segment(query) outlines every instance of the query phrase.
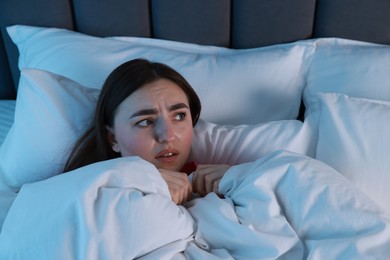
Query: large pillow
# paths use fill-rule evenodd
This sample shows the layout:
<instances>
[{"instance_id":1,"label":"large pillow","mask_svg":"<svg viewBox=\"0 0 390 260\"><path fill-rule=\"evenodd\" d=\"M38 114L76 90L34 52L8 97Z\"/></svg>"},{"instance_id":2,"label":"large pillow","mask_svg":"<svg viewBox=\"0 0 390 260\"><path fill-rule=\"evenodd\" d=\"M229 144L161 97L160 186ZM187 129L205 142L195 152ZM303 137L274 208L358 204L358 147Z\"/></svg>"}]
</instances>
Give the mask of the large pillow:
<instances>
[{"instance_id":1,"label":"large pillow","mask_svg":"<svg viewBox=\"0 0 390 260\"><path fill-rule=\"evenodd\" d=\"M319 94L320 111L318 121L318 141L316 151L316 158L326 163L334 168L358 186L363 191L389 212L390 212L390 160L389 156L390 142L390 102L350 97L342 94L328 93Z\"/></svg>"},{"instance_id":2,"label":"large pillow","mask_svg":"<svg viewBox=\"0 0 390 260\"><path fill-rule=\"evenodd\" d=\"M223 47L206 45L202 45L184 42L180 42L162 39L152 38L135 37L125 36L115 36L113 37L108 37L105 39L111 39L124 41L133 45L138 45L142 46L162 48L169 49L176 51L186 52L201 53L220 53L232 51L234 52L234 49L231 49Z\"/></svg>"},{"instance_id":3,"label":"large pillow","mask_svg":"<svg viewBox=\"0 0 390 260\"><path fill-rule=\"evenodd\" d=\"M312 42L301 42L254 49L238 50L229 50L225 48L199 46L174 43L170 49L168 42L152 44L150 39L145 46L142 42L135 43L134 38L127 41L123 38L115 39L93 37L62 29L33 27L18 25L7 27L9 35L16 44L20 52L19 68L36 68L50 71L57 74L63 75L87 87L100 88L107 75L120 64L131 59L141 57L168 64L177 70L187 79L197 92L203 104L202 118L215 123L244 124L253 124L277 120L294 119L298 116L302 92L315 47Z\"/></svg>"},{"instance_id":4,"label":"large pillow","mask_svg":"<svg viewBox=\"0 0 390 260\"><path fill-rule=\"evenodd\" d=\"M42 180L61 173L65 162L75 141L87 128L93 115L99 90L85 87L67 78L48 72L35 69L22 69L16 107L14 124L0 149L0 189L18 191L23 184ZM218 162L232 164L254 160L271 151L285 149L310 155L314 155L310 140L310 129L298 121L292 120L234 127L230 126L220 126L200 120L195 128L193 143L192 160L204 163ZM206 157L213 160L204 161Z\"/></svg>"},{"instance_id":5,"label":"large pillow","mask_svg":"<svg viewBox=\"0 0 390 260\"><path fill-rule=\"evenodd\" d=\"M61 76L37 70L22 70L16 102L14 123L0 148L0 189L11 189L16 191L24 184L48 178L61 172L74 141L87 127L91 121L99 90L84 87L73 81Z\"/></svg>"},{"instance_id":6,"label":"large pillow","mask_svg":"<svg viewBox=\"0 0 390 260\"><path fill-rule=\"evenodd\" d=\"M357 41L333 38L325 39L315 40L317 48L311 64L306 86L304 89L304 102L308 113L314 111L318 111L318 104L315 99L311 99L310 96L323 92L331 92L340 93L359 98L377 99L390 101L390 46Z\"/></svg>"},{"instance_id":7,"label":"large pillow","mask_svg":"<svg viewBox=\"0 0 390 260\"><path fill-rule=\"evenodd\" d=\"M194 140L192 145L191 160L204 164L219 163L234 165L254 161L272 152L279 150L285 150L314 157L316 141L315 135L316 128L313 128L312 120L315 118L310 116L303 122L296 120L286 120L276 121L254 125L219 125L200 120L197 124L194 133Z\"/></svg>"}]
</instances>

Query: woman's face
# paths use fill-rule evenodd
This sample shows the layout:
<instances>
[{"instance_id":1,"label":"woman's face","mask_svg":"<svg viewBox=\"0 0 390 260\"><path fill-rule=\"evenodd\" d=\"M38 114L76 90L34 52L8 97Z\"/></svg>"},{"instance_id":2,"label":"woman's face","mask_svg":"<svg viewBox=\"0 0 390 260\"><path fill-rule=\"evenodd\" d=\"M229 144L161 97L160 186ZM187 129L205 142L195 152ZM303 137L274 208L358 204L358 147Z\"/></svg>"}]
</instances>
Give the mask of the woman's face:
<instances>
[{"instance_id":1,"label":"woman's face","mask_svg":"<svg viewBox=\"0 0 390 260\"><path fill-rule=\"evenodd\" d=\"M121 156L138 156L152 163L158 168L169 170L179 171L187 161L190 151L193 131L192 120L187 96L181 88L171 81L165 79L161 79L143 86L128 97L120 104L116 110L114 118L114 124L112 128L108 128L108 137L114 151L121 153Z\"/></svg>"}]
</instances>

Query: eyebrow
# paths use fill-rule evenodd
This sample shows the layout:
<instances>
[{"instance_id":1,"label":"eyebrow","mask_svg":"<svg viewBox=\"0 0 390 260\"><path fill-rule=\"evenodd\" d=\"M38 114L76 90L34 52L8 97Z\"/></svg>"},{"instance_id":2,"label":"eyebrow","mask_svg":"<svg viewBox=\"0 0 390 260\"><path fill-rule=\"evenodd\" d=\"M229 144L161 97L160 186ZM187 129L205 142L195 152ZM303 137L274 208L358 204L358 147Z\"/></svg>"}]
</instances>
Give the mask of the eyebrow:
<instances>
[{"instance_id":1,"label":"eyebrow","mask_svg":"<svg viewBox=\"0 0 390 260\"><path fill-rule=\"evenodd\" d=\"M158 113L158 110L153 108L149 109L142 109L138 111L133 114L132 114L130 118L137 117L137 116L154 115ZM185 108L189 109L189 107L184 103L178 103L169 107L169 111L171 112L177 110Z\"/></svg>"}]
</instances>

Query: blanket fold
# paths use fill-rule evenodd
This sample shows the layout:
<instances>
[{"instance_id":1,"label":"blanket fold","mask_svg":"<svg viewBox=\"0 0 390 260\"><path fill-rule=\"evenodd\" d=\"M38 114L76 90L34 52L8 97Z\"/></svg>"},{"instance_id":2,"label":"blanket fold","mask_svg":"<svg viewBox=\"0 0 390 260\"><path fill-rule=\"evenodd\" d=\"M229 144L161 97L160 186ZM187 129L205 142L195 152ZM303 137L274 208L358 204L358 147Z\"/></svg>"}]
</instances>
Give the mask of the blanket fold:
<instances>
[{"instance_id":1,"label":"blanket fold","mask_svg":"<svg viewBox=\"0 0 390 260\"><path fill-rule=\"evenodd\" d=\"M0 259L119 259L123 257L127 259L137 258L174 241L185 239L193 233L196 224L185 208L176 206L172 201L166 184L157 170L154 166L136 157L126 157L94 164L39 182L23 186L12 207L5 221L0 238Z\"/></svg>"},{"instance_id":2,"label":"blanket fold","mask_svg":"<svg viewBox=\"0 0 390 260\"><path fill-rule=\"evenodd\" d=\"M227 259L384 259L390 255L390 218L385 211L336 171L320 162L302 155L279 150L256 161L231 167L220 182L219 191L223 198L211 193L204 197L195 199L182 206L177 206L172 202L165 182L155 167L137 157L120 158L90 165L40 182L24 185L15 200L5 220L0 237L0 259Z\"/></svg>"}]
</instances>

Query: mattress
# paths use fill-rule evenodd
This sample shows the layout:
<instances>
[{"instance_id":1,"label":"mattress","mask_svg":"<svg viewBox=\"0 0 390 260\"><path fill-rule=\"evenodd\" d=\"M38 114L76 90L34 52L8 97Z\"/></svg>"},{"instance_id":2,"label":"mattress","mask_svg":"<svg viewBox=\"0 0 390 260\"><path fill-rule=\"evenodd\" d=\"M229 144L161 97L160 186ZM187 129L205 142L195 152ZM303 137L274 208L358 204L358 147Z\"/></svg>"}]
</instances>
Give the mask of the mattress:
<instances>
[{"instance_id":1,"label":"mattress","mask_svg":"<svg viewBox=\"0 0 390 260\"><path fill-rule=\"evenodd\" d=\"M13 123L14 117L15 107L16 101L14 100L0 100L0 147L1 145L5 139L7 134Z\"/></svg>"}]
</instances>

